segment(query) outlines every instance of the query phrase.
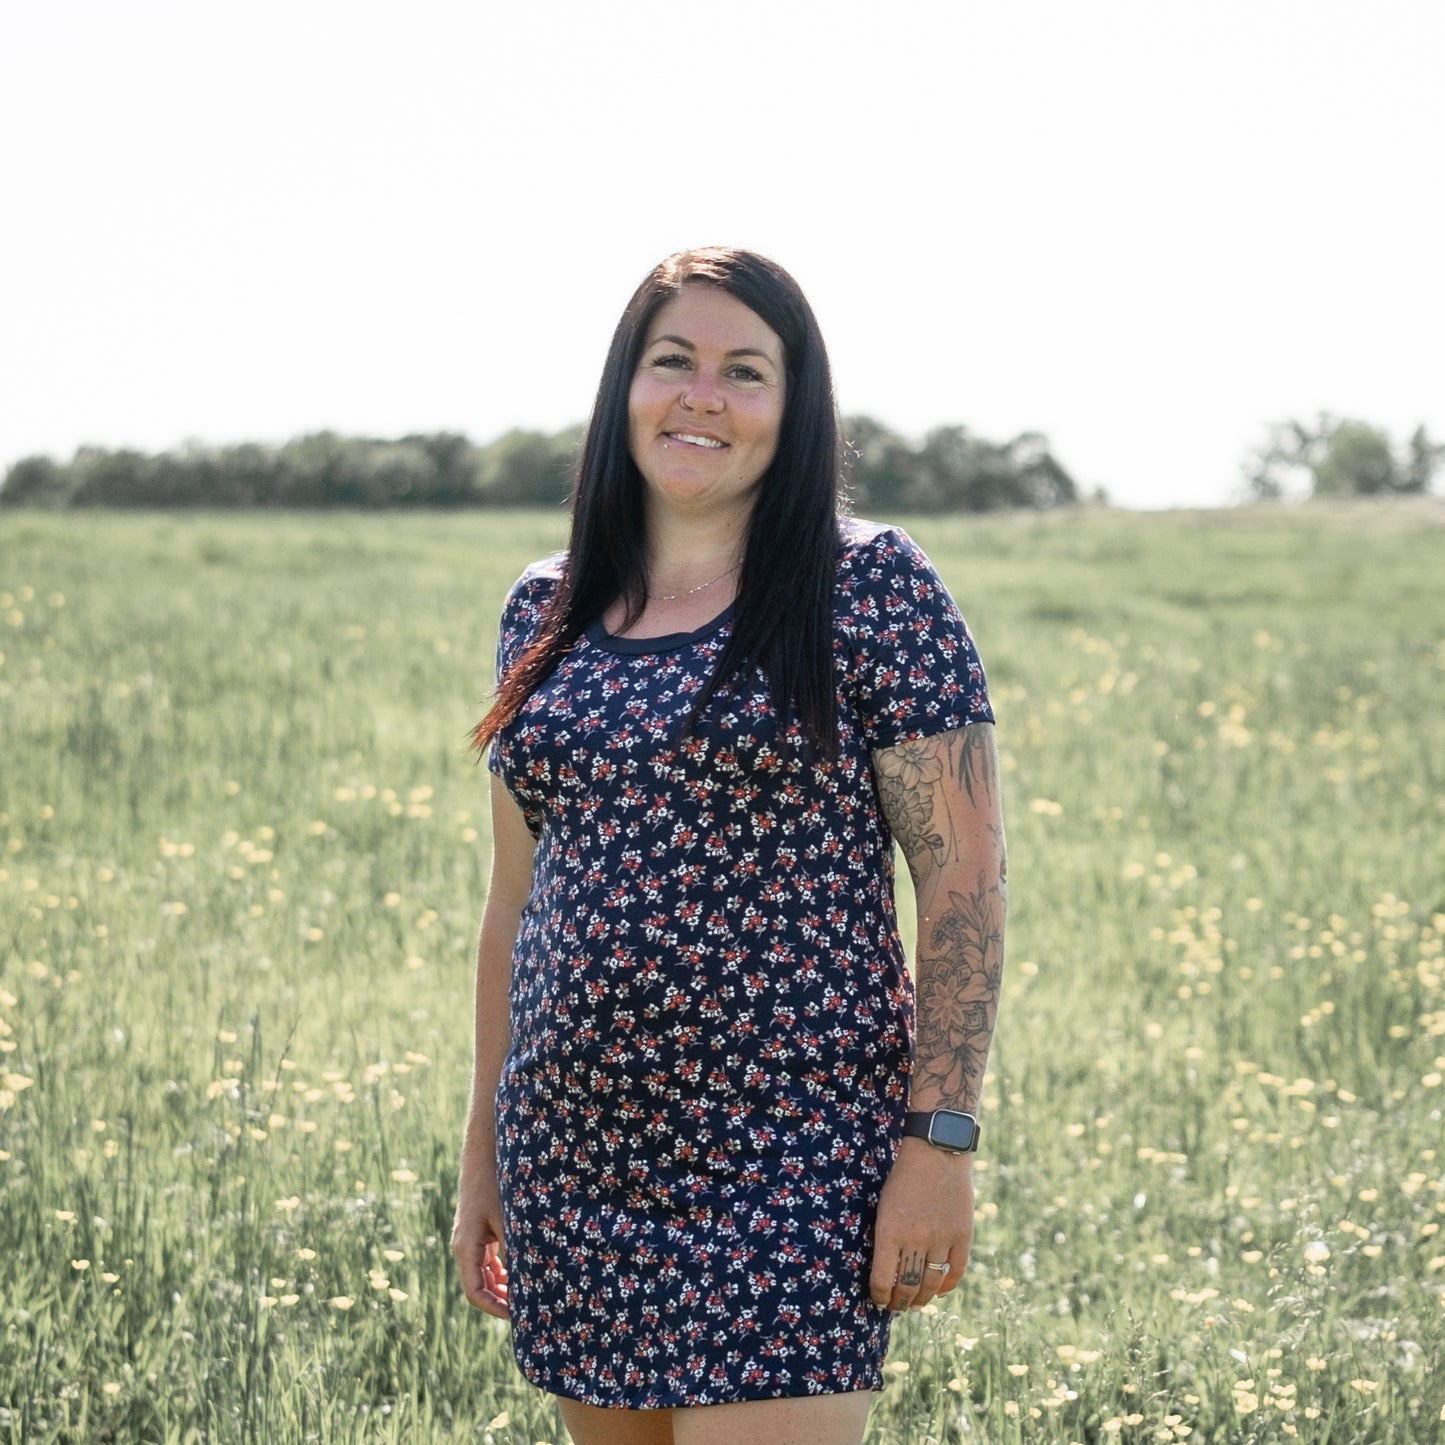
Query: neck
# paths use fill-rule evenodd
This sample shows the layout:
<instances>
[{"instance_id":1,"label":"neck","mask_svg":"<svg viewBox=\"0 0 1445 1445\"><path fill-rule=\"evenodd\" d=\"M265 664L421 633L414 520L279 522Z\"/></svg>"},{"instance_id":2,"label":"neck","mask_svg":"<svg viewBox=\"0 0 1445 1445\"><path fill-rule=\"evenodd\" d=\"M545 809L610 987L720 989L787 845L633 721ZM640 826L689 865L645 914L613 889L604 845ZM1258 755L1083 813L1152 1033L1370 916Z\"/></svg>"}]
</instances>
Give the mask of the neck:
<instances>
[{"instance_id":1,"label":"neck","mask_svg":"<svg viewBox=\"0 0 1445 1445\"><path fill-rule=\"evenodd\" d=\"M696 587L713 579L721 579L740 568L746 543L746 519L729 519L713 523L648 525L647 576L649 591L656 597Z\"/></svg>"},{"instance_id":2,"label":"neck","mask_svg":"<svg viewBox=\"0 0 1445 1445\"><path fill-rule=\"evenodd\" d=\"M615 635L643 637L688 630L718 615L734 598L746 541L746 517L707 522L669 517L666 521L648 517L645 575L646 600L632 616L622 596L617 598L603 612L604 625Z\"/></svg>"}]
</instances>

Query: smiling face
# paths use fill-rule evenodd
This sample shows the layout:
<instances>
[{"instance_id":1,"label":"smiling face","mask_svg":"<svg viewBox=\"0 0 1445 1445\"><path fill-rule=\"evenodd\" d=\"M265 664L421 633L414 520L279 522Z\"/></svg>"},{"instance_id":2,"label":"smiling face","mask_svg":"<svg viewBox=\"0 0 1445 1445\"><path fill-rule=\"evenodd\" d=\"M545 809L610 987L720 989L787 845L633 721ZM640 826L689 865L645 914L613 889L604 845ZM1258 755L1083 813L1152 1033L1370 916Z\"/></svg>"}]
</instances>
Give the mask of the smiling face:
<instances>
[{"instance_id":1,"label":"smiling face","mask_svg":"<svg viewBox=\"0 0 1445 1445\"><path fill-rule=\"evenodd\" d=\"M697 282L686 286L654 316L629 392L629 450L647 485L649 506L662 505L691 513L751 510L758 484L776 452L784 405L785 359L781 340L754 311L718 287Z\"/></svg>"}]
</instances>

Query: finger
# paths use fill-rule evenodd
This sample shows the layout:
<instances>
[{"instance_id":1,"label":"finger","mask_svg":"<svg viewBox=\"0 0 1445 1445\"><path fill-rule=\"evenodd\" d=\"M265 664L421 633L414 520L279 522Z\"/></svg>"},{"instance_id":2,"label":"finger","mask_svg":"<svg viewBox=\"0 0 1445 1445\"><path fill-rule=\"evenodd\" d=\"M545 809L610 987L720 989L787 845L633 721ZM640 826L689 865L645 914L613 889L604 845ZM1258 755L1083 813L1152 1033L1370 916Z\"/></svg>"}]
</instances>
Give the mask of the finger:
<instances>
[{"instance_id":1,"label":"finger","mask_svg":"<svg viewBox=\"0 0 1445 1445\"><path fill-rule=\"evenodd\" d=\"M453 1249L464 1293L469 1303L487 1313L506 1318L508 1309L507 1273L497 1241L492 1240L482 1245L466 1242L454 1243Z\"/></svg>"},{"instance_id":2,"label":"finger","mask_svg":"<svg viewBox=\"0 0 1445 1445\"><path fill-rule=\"evenodd\" d=\"M869 1292L871 1303L880 1308L895 1310L899 1308L894 1301L900 1269L900 1252L895 1248L884 1245L876 1247L869 1279Z\"/></svg>"},{"instance_id":3,"label":"finger","mask_svg":"<svg viewBox=\"0 0 1445 1445\"><path fill-rule=\"evenodd\" d=\"M507 1297L509 1275L505 1263L504 1252L499 1244L494 1243L487 1246L483 1256L483 1271L488 1287L503 1299Z\"/></svg>"},{"instance_id":4,"label":"finger","mask_svg":"<svg viewBox=\"0 0 1445 1445\"><path fill-rule=\"evenodd\" d=\"M483 1256L480 1252L468 1252L457 1254L458 1271L464 1293L469 1302L479 1307L488 1292L489 1288Z\"/></svg>"},{"instance_id":5,"label":"finger","mask_svg":"<svg viewBox=\"0 0 1445 1445\"><path fill-rule=\"evenodd\" d=\"M937 1292L936 1282L940 1277L936 1272L930 1273L926 1271L924 1277L910 1304L909 1308L915 1310L922 1308L931 1303Z\"/></svg>"},{"instance_id":6,"label":"finger","mask_svg":"<svg viewBox=\"0 0 1445 1445\"><path fill-rule=\"evenodd\" d=\"M927 1258L924 1251L918 1249L904 1250L899 1256L896 1275L890 1295L889 1308L895 1311L905 1311L924 1301L921 1297L928 1288L925 1282Z\"/></svg>"},{"instance_id":7,"label":"finger","mask_svg":"<svg viewBox=\"0 0 1445 1445\"><path fill-rule=\"evenodd\" d=\"M930 1256L924 1267L923 1278L910 1307L916 1309L924 1307L951 1288L950 1282L953 1278L952 1265L947 1260L939 1258L937 1254L930 1252Z\"/></svg>"},{"instance_id":8,"label":"finger","mask_svg":"<svg viewBox=\"0 0 1445 1445\"><path fill-rule=\"evenodd\" d=\"M968 1263L969 1252L966 1248L950 1250L947 1257L947 1273L936 1269L925 1272L932 1277L933 1289L930 1299L937 1299L950 1293L961 1283ZM920 1299L915 1300L915 1308L929 1300Z\"/></svg>"},{"instance_id":9,"label":"finger","mask_svg":"<svg viewBox=\"0 0 1445 1445\"><path fill-rule=\"evenodd\" d=\"M491 1281L476 1298L469 1297L471 1303L488 1315L504 1320L510 1320L509 1294L505 1281L497 1282Z\"/></svg>"},{"instance_id":10,"label":"finger","mask_svg":"<svg viewBox=\"0 0 1445 1445\"><path fill-rule=\"evenodd\" d=\"M910 1309L919 1309L929 1305L936 1296L944 1276L943 1272L933 1267L936 1256L931 1250L925 1253L921 1279L910 1304Z\"/></svg>"},{"instance_id":11,"label":"finger","mask_svg":"<svg viewBox=\"0 0 1445 1445\"><path fill-rule=\"evenodd\" d=\"M966 1257L962 1258L956 1252L950 1254L948 1261L949 1268L947 1274L938 1274L939 1281L935 1297L943 1296L953 1291L958 1286L962 1279L966 1265Z\"/></svg>"},{"instance_id":12,"label":"finger","mask_svg":"<svg viewBox=\"0 0 1445 1445\"><path fill-rule=\"evenodd\" d=\"M490 1313L504 1319L509 1317L509 1278L505 1263L505 1246L495 1240L487 1245L483 1257L483 1270L488 1300L483 1307Z\"/></svg>"},{"instance_id":13,"label":"finger","mask_svg":"<svg viewBox=\"0 0 1445 1445\"><path fill-rule=\"evenodd\" d=\"M494 1317L505 1319L510 1318L508 1285L504 1275L498 1276L489 1268L470 1279L464 1277L463 1286L466 1297L471 1305Z\"/></svg>"}]
</instances>

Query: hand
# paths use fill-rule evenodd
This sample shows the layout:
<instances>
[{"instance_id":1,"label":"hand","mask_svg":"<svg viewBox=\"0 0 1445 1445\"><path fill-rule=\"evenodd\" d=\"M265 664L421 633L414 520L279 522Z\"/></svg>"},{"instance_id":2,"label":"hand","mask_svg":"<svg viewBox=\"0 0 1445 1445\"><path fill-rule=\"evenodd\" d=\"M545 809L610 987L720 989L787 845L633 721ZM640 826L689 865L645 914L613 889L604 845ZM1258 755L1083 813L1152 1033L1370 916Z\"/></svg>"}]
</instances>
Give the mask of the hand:
<instances>
[{"instance_id":1,"label":"hand","mask_svg":"<svg viewBox=\"0 0 1445 1445\"><path fill-rule=\"evenodd\" d=\"M462 1183L450 1244L451 1251L457 1263L465 1296L472 1305L496 1318L509 1319L508 1287L500 1222L500 1202L494 1189L487 1190Z\"/></svg>"},{"instance_id":2,"label":"hand","mask_svg":"<svg viewBox=\"0 0 1445 1445\"><path fill-rule=\"evenodd\" d=\"M922 1306L953 1289L960 1282L970 1256L974 1202L971 1155L952 1155L917 1139L905 1138L881 1193L875 1226L874 1253L868 1285L873 1304L898 1312ZM927 1268L928 1264L948 1262L948 1273Z\"/></svg>"}]
</instances>

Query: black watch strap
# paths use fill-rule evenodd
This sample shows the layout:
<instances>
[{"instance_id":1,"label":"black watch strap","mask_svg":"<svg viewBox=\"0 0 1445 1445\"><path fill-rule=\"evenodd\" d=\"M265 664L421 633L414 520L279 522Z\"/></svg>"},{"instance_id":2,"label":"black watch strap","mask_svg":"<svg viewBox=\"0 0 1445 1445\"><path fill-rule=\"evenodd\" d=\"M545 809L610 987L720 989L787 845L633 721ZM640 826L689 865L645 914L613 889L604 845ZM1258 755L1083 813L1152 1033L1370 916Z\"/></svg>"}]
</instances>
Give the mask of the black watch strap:
<instances>
[{"instance_id":1,"label":"black watch strap","mask_svg":"<svg viewBox=\"0 0 1445 1445\"><path fill-rule=\"evenodd\" d=\"M905 1114L903 1136L919 1138L944 1151L957 1154L971 1153L977 1150L981 1131L977 1118L965 1112L951 1110L911 1111Z\"/></svg>"}]
</instances>

